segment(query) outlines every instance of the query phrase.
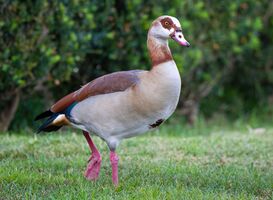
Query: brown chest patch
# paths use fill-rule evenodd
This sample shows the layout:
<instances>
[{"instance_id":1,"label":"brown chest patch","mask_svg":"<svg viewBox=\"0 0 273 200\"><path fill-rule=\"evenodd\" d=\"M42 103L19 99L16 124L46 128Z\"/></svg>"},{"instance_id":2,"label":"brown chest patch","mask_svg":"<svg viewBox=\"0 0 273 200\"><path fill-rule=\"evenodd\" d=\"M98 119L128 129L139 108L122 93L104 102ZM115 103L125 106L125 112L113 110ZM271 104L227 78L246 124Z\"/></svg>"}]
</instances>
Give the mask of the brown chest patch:
<instances>
[{"instance_id":1,"label":"brown chest patch","mask_svg":"<svg viewBox=\"0 0 273 200\"><path fill-rule=\"evenodd\" d=\"M164 120L162 119L157 120L155 123L149 125L149 127L150 129L158 127L158 126L164 122Z\"/></svg>"}]
</instances>

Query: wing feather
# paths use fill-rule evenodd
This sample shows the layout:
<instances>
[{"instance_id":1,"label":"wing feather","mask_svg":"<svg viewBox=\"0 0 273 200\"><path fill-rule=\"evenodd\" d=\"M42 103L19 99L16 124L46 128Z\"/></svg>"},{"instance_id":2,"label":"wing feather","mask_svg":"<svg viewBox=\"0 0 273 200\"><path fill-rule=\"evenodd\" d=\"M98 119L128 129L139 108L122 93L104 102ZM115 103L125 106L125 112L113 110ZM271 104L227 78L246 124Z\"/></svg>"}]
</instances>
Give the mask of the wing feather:
<instances>
[{"instance_id":1,"label":"wing feather","mask_svg":"<svg viewBox=\"0 0 273 200\"><path fill-rule=\"evenodd\" d=\"M143 70L134 70L130 71L123 71L105 75L94 80L86 84L81 88L78 90L67 95L58 101L51 107L50 111L54 112L54 113L63 111L73 103L75 102L79 102L91 96L97 96L95 95L105 94L123 91L131 87L139 82L139 73Z\"/></svg>"}]
</instances>

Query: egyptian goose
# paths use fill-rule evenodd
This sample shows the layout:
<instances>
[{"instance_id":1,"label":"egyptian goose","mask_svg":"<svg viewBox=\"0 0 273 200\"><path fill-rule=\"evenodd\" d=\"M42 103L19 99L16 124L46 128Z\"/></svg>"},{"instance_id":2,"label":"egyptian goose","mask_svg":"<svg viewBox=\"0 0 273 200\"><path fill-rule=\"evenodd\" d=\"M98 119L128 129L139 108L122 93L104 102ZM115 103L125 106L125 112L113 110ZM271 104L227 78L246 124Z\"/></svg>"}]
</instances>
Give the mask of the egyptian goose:
<instances>
[{"instance_id":1,"label":"egyptian goose","mask_svg":"<svg viewBox=\"0 0 273 200\"><path fill-rule=\"evenodd\" d=\"M38 130L38 132L44 131L46 132L55 131L65 125L70 125L82 130L92 152L85 174L86 178L90 180L96 180L99 175L101 163L101 156L95 145L90 137L89 133L92 132L106 142L110 150L110 158L112 169L112 178L114 185L118 186L118 156L115 151L118 145L122 139L135 136L157 127L173 113L177 105L179 98L181 86L181 81L178 69L174 61L168 45L168 39L171 38L181 45L189 47L190 45L184 38L180 23L176 18L169 16L161 16L154 21L149 29L147 43L149 54L152 64L152 69L149 71L142 70L122 71L109 74L98 78L88 83L76 91L69 94L61 99L48 110L37 116L34 120L47 119Z\"/></svg>"}]
</instances>

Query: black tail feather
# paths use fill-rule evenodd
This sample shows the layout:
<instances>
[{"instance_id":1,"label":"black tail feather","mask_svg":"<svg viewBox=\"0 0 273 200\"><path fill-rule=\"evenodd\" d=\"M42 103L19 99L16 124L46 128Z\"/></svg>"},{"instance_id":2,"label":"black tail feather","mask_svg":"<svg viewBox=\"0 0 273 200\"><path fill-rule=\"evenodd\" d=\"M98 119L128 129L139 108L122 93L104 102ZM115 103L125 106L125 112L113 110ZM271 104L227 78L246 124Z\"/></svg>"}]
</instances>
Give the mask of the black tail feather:
<instances>
[{"instance_id":1,"label":"black tail feather","mask_svg":"<svg viewBox=\"0 0 273 200\"><path fill-rule=\"evenodd\" d=\"M37 133L40 133L42 131L48 132L55 131L62 127L62 126L51 125L51 124L54 120L55 119L57 118L59 114L57 113L55 113L51 115L38 129Z\"/></svg>"},{"instance_id":2,"label":"black tail feather","mask_svg":"<svg viewBox=\"0 0 273 200\"><path fill-rule=\"evenodd\" d=\"M54 113L52 111L48 110L44 112L35 117L35 121L48 117L52 116Z\"/></svg>"},{"instance_id":3,"label":"black tail feather","mask_svg":"<svg viewBox=\"0 0 273 200\"><path fill-rule=\"evenodd\" d=\"M50 125L46 127L39 131L39 129L37 133L42 132L40 131L46 132L50 132L59 130L62 126L60 126Z\"/></svg>"}]
</instances>

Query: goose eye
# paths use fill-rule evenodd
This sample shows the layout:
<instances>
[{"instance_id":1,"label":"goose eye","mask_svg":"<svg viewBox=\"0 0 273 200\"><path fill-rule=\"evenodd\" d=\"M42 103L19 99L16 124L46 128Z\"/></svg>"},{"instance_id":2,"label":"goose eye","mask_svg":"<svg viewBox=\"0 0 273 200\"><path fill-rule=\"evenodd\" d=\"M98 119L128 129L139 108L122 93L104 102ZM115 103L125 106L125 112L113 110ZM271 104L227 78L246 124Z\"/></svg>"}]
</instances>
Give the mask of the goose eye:
<instances>
[{"instance_id":1,"label":"goose eye","mask_svg":"<svg viewBox=\"0 0 273 200\"><path fill-rule=\"evenodd\" d=\"M169 22L165 22L165 25L169 25Z\"/></svg>"}]
</instances>

